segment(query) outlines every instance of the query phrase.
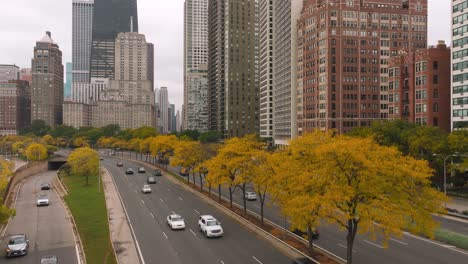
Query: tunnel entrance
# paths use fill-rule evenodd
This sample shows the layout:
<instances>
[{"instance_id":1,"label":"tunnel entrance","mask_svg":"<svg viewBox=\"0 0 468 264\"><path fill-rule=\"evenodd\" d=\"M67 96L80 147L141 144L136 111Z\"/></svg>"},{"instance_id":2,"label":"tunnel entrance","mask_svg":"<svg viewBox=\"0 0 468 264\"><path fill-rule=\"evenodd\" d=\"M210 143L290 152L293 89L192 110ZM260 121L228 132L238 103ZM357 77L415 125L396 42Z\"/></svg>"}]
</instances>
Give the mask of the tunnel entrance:
<instances>
[{"instance_id":1,"label":"tunnel entrance","mask_svg":"<svg viewBox=\"0 0 468 264\"><path fill-rule=\"evenodd\" d=\"M58 157L53 159L52 159L48 161L48 170L53 170L51 171L57 170L63 165L67 163L67 162L66 158Z\"/></svg>"}]
</instances>

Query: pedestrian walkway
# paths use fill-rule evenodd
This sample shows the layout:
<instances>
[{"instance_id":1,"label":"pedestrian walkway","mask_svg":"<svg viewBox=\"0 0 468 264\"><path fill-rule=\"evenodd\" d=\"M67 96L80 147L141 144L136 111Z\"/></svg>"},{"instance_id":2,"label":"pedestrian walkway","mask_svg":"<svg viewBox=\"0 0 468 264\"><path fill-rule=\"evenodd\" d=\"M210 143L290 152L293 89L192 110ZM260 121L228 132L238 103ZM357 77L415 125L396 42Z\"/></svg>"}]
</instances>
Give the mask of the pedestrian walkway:
<instances>
[{"instance_id":1,"label":"pedestrian walkway","mask_svg":"<svg viewBox=\"0 0 468 264\"><path fill-rule=\"evenodd\" d=\"M447 208L454 209L455 209L459 212L468 211L468 199L461 198L455 197L450 197L449 201L447 203Z\"/></svg>"},{"instance_id":2,"label":"pedestrian walkway","mask_svg":"<svg viewBox=\"0 0 468 264\"><path fill-rule=\"evenodd\" d=\"M132 263L136 264L140 262L134 240L132 236L130 227L122 204L116 187L111 176L104 167L102 175L102 180L104 188L107 210L108 211L109 227L111 235L111 240L119 263L125 264L126 263Z\"/></svg>"}]
</instances>

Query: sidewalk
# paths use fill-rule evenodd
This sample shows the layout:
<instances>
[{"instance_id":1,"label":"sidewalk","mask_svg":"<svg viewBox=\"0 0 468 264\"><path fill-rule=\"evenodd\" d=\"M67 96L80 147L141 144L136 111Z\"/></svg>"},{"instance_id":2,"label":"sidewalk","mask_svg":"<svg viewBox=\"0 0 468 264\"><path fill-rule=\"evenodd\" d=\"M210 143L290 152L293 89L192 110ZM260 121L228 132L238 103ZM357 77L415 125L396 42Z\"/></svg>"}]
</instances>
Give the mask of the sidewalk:
<instances>
[{"instance_id":1,"label":"sidewalk","mask_svg":"<svg viewBox=\"0 0 468 264\"><path fill-rule=\"evenodd\" d=\"M447 203L447 207L453 209L455 209L461 213L462 212L466 210L467 212L468 210L468 200L463 198L454 197L450 197L449 201Z\"/></svg>"},{"instance_id":2,"label":"sidewalk","mask_svg":"<svg viewBox=\"0 0 468 264\"><path fill-rule=\"evenodd\" d=\"M117 190L112 178L108 171L104 167L102 177L105 194L106 204L108 213L109 227L111 235L111 239L118 262L123 264L128 263L133 263L135 264L140 263L136 247L126 215Z\"/></svg>"}]
</instances>

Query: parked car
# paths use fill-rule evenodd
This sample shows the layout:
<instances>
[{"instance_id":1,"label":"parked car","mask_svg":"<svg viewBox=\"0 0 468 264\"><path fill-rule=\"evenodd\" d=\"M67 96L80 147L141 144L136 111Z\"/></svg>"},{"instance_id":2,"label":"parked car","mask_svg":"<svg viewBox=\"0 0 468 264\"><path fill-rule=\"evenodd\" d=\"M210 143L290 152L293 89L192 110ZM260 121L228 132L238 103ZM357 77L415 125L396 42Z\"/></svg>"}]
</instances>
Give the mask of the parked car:
<instances>
[{"instance_id":1,"label":"parked car","mask_svg":"<svg viewBox=\"0 0 468 264\"><path fill-rule=\"evenodd\" d=\"M37 199L37 206L47 206L49 205L49 201L48 197L44 194L40 194Z\"/></svg>"},{"instance_id":2,"label":"parked car","mask_svg":"<svg viewBox=\"0 0 468 264\"><path fill-rule=\"evenodd\" d=\"M183 218L180 215L174 214L167 216L167 223L171 228L172 230L181 229L185 229L185 222Z\"/></svg>"},{"instance_id":3,"label":"parked car","mask_svg":"<svg viewBox=\"0 0 468 264\"><path fill-rule=\"evenodd\" d=\"M49 256L45 256L41 258L41 260L40 264L57 264L58 262L58 260L56 256L54 255L47 255Z\"/></svg>"},{"instance_id":4,"label":"parked car","mask_svg":"<svg viewBox=\"0 0 468 264\"><path fill-rule=\"evenodd\" d=\"M179 175L184 176L184 177L189 175L189 170L186 168L182 167L179 172Z\"/></svg>"},{"instance_id":5,"label":"parked car","mask_svg":"<svg viewBox=\"0 0 468 264\"><path fill-rule=\"evenodd\" d=\"M209 215L201 215L198 222L199 228L202 233L208 238L209 237L220 237L224 235L223 228L221 227L221 223L216 220L213 216Z\"/></svg>"},{"instance_id":6,"label":"parked car","mask_svg":"<svg viewBox=\"0 0 468 264\"><path fill-rule=\"evenodd\" d=\"M153 174L155 176L162 176L162 174L161 170L157 169L156 169Z\"/></svg>"},{"instance_id":7,"label":"parked car","mask_svg":"<svg viewBox=\"0 0 468 264\"><path fill-rule=\"evenodd\" d=\"M138 172L141 173L145 173L146 171L144 167L139 167Z\"/></svg>"},{"instance_id":8,"label":"parked car","mask_svg":"<svg viewBox=\"0 0 468 264\"><path fill-rule=\"evenodd\" d=\"M144 186L143 184L142 191L144 193L151 193L152 191L151 187L149 185L145 184Z\"/></svg>"},{"instance_id":9,"label":"parked car","mask_svg":"<svg viewBox=\"0 0 468 264\"><path fill-rule=\"evenodd\" d=\"M117 161L116 166L121 167L123 167L124 163L123 165L123 162L118 162Z\"/></svg>"},{"instance_id":10,"label":"parked car","mask_svg":"<svg viewBox=\"0 0 468 264\"><path fill-rule=\"evenodd\" d=\"M147 183L150 184L156 184L157 182L156 183L156 178L153 176L149 176L147 179Z\"/></svg>"},{"instance_id":11,"label":"parked car","mask_svg":"<svg viewBox=\"0 0 468 264\"><path fill-rule=\"evenodd\" d=\"M49 183L42 183L41 186L41 190L50 190L51 187Z\"/></svg>"},{"instance_id":12,"label":"parked car","mask_svg":"<svg viewBox=\"0 0 468 264\"><path fill-rule=\"evenodd\" d=\"M28 240L26 235L24 234L19 234L17 235L13 235L9 237L9 241L5 250L6 254L6 257L10 257L26 255L28 251L29 245L29 240Z\"/></svg>"},{"instance_id":13,"label":"parked car","mask_svg":"<svg viewBox=\"0 0 468 264\"><path fill-rule=\"evenodd\" d=\"M245 199L249 201L257 200L257 194L254 192L248 191L246 192L245 193Z\"/></svg>"},{"instance_id":14,"label":"parked car","mask_svg":"<svg viewBox=\"0 0 468 264\"><path fill-rule=\"evenodd\" d=\"M134 174L134 172L132 168L127 168L125 173L128 175L133 174Z\"/></svg>"},{"instance_id":15,"label":"parked car","mask_svg":"<svg viewBox=\"0 0 468 264\"><path fill-rule=\"evenodd\" d=\"M308 239L308 236L307 231L303 231L299 229L294 229L290 231L294 232L293 233L305 239ZM312 239L318 239L320 234L319 235L319 230L315 227L313 227L311 231L312 231Z\"/></svg>"}]
</instances>

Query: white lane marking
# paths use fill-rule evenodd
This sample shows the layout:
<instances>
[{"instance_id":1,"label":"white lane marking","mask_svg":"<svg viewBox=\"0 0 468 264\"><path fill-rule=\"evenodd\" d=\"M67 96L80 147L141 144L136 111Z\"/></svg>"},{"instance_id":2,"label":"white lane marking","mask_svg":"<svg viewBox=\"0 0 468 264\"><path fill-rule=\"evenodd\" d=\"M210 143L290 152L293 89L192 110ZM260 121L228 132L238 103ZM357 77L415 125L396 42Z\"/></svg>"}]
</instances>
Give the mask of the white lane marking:
<instances>
[{"instance_id":1,"label":"white lane marking","mask_svg":"<svg viewBox=\"0 0 468 264\"><path fill-rule=\"evenodd\" d=\"M391 240L398 243L408 246L408 243L402 241L392 238L389 239Z\"/></svg>"},{"instance_id":2,"label":"white lane marking","mask_svg":"<svg viewBox=\"0 0 468 264\"><path fill-rule=\"evenodd\" d=\"M180 197L177 198L182 201L184 200Z\"/></svg>"},{"instance_id":3,"label":"white lane marking","mask_svg":"<svg viewBox=\"0 0 468 264\"><path fill-rule=\"evenodd\" d=\"M344 248L347 249L347 246L341 245L343 244L338 243L339 246ZM357 251L353 250L352 250L355 254Z\"/></svg>"},{"instance_id":4,"label":"white lane marking","mask_svg":"<svg viewBox=\"0 0 468 264\"><path fill-rule=\"evenodd\" d=\"M364 242L368 243L379 248L383 249L383 247L379 245L374 243L367 240L364 240Z\"/></svg>"},{"instance_id":5,"label":"white lane marking","mask_svg":"<svg viewBox=\"0 0 468 264\"><path fill-rule=\"evenodd\" d=\"M448 249L452 248L456 248L456 246L450 245L446 245L443 247L450 248Z\"/></svg>"},{"instance_id":6,"label":"white lane marking","mask_svg":"<svg viewBox=\"0 0 468 264\"><path fill-rule=\"evenodd\" d=\"M251 257L259 263L262 264L264 264L254 256Z\"/></svg>"},{"instance_id":7,"label":"white lane marking","mask_svg":"<svg viewBox=\"0 0 468 264\"><path fill-rule=\"evenodd\" d=\"M161 202L165 202L164 201L161 197L160 200Z\"/></svg>"},{"instance_id":8,"label":"white lane marking","mask_svg":"<svg viewBox=\"0 0 468 264\"><path fill-rule=\"evenodd\" d=\"M155 218L154 214L150 212L150 215L153 217L151 218Z\"/></svg>"},{"instance_id":9,"label":"white lane marking","mask_svg":"<svg viewBox=\"0 0 468 264\"><path fill-rule=\"evenodd\" d=\"M191 229L190 228L190 232L196 237L197 237L196 233Z\"/></svg>"},{"instance_id":10,"label":"white lane marking","mask_svg":"<svg viewBox=\"0 0 468 264\"><path fill-rule=\"evenodd\" d=\"M194 209L195 212L199 214L201 213L198 211L199 210Z\"/></svg>"},{"instance_id":11,"label":"white lane marking","mask_svg":"<svg viewBox=\"0 0 468 264\"><path fill-rule=\"evenodd\" d=\"M167 240L168 238L168 237L164 231L163 234L164 235Z\"/></svg>"},{"instance_id":12,"label":"white lane marking","mask_svg":"<svg viewBox=\"0 0 468 264\"><path fill-rule=\"evenodd\" d=\"M219 261L223 264L226 264L221 260Z\"/></svg>"},{"instance_id":13,"label":"white lane marking","mask_svg":"<svg viewBox=\"0 0 468 264\"><path fill-rule=\"evenodd\" d=\"M142 200L140 201L144 204L146 203Z\"/></svg>"}]
</instances>

